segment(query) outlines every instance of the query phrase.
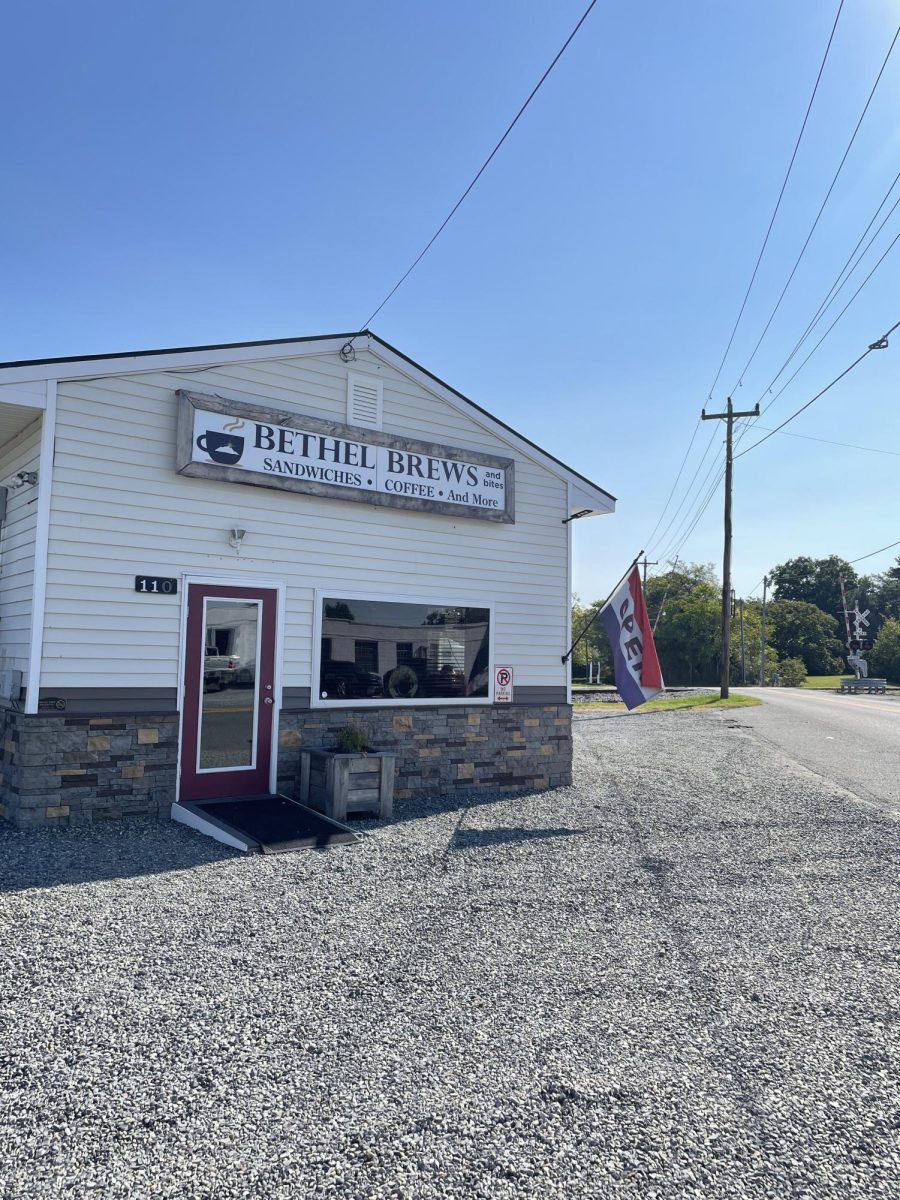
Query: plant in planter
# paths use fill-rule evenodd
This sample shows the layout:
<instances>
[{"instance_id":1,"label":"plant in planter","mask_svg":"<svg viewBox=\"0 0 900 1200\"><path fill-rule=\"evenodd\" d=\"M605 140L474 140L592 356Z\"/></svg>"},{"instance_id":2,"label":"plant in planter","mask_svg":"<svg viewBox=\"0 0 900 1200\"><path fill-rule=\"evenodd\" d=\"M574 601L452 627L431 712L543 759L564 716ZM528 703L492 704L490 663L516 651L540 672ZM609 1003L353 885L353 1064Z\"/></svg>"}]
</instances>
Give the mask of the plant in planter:
<instances>
[{"instance_id":1,"label":"plant in planter","mask_svg":"<svg viewBox=\"0 0 900 1200\"><path fill-rule=\"evenodd\" d=\"M371 748L366 731L352 724L343 727L337 736L335 750L302 750L297 799L336 820L343 821L350 812L375 811L381 818L390 818L392 814L395 756L392 752L376 751Z\"/></svg>"},{"instance_id":2,"label":"plant in planter","mask_svg":"<svg viewBox=\"0 0 900 1200\"><path fill-rule=\"evenodd\" d=\"M336 752L344 754L369 754L372 750L366 731L355 725L348 724L339 731L336 742Z\"/></svg>"}]
</instances>

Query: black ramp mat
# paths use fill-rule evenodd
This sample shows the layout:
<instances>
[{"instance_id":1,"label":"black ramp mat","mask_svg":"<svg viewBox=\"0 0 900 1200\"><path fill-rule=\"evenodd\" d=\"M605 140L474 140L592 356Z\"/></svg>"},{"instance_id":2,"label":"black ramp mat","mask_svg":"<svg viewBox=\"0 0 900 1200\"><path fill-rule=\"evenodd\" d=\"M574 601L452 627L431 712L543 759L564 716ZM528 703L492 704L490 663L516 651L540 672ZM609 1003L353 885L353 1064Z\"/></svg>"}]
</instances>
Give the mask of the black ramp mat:
<instances>
[{"instance_id":1,"label":"black ramp mat","mask_svg":"<svg viewBox=\"0 0 900 1200\"><path fill-rule=\"evenodd\" d=\"M262 795L225 800L197 801L192 806L195 810L212 817L258 843L264 852L272 852L309 847L322 847L361 840L354 832L285 797L274 795Z\"/></svg>"}]
</instances>

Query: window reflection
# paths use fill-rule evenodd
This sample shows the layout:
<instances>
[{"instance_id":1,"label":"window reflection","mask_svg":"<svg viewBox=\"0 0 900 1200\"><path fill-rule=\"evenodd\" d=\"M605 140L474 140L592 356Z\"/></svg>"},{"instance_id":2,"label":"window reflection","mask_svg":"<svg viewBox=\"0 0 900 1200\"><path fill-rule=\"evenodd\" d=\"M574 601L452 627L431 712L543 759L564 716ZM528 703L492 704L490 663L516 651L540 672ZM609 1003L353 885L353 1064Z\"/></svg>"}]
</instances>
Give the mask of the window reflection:
<instances>
[{"instance_id":1,"label":"window reflection","mask_svg":"<svg viewBox=\"0 0 900 1200\"><path fill-rule=\"evenodd\" d=\"M332 700L383 698L387 700L476 697L488 697L490 613L489 609L336 598L323 599L322 639L320 651L320 698Z\"/></svg>"},{"instance_id":2,"label":"window reflection","mask_svg":"<svg viewBox=\"0 0 900 1200\"><path fill-rule=\"evenodd\" d=\"M254 766L255 713L259 606L254 602L208 600L206 606L199 762L200 769L222 769Z\"/></svg>"}]
</instances>

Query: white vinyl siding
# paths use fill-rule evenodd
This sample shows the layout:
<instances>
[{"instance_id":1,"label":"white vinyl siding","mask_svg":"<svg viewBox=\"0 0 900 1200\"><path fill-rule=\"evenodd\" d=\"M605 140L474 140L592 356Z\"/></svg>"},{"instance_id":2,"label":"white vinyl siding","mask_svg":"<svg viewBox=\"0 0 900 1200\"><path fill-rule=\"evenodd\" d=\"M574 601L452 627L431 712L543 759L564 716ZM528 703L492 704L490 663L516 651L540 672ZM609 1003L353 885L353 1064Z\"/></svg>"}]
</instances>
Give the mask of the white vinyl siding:
<instances>
[{"instance_id":1,"label":"white vinyl siding","mask_svg":"<svg viewBox=\"0 0 900 1200\"><path fill-rule=\"evenodd\" d=\"M0 534L0 667L19 669L27 676L33 598L36 515L39 480L37 486L27 485L8 491L6 516ZM9 488L13 476L20 471L37 471L39 462L41 427L41 413L35 410L35 420L0 451L0 484Z\"/></svg>"},{"instance_id":2,"label":"white vinyl siding","mask_svg":"<svg viewBox=\"0 0 900 1200\"><path fill-rule=\"evenodd\" d=\"M175 473L175 393L180 387L346 422L349 372L336 353L170 374L161 372L58 383L57 453L52 506L42 687L175 687L178 676L180 598L134 594L134 574L253 576L285 580L286 599L283 683L288 689L311 686L314 589L435 597L462 594L496 604L495 658L516 667L517 685L563 686L567 677L561 661L568 631L566 483L468 416L365 351L357 365L382 384L384 431L516 459L516 525L506 525L181 477ZM248 531L239 557L228 545L228 531L236 524Z\"/></svg>"}]
</instances>

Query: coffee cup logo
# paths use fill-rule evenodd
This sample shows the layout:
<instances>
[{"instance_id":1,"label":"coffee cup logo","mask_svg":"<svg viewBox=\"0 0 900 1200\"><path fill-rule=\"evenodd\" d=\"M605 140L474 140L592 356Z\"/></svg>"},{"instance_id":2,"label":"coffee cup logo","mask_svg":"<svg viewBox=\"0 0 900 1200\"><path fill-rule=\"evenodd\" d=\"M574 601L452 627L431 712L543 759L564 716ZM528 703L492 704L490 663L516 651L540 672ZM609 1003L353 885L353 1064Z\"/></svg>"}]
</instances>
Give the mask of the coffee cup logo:
<instances>
[{"instance_id":1,"label":"coffee cup logo","mask_svg":"<svg viewBox=\"0 0 900 1200\"><path fill-rule=\"evenodd\" d=\"M208 430L196 439L197 446L215 463L228 466L235 465L240 461L244 448L244 438L233 433L212 431Z\"/></svg>"}]
</instances>

